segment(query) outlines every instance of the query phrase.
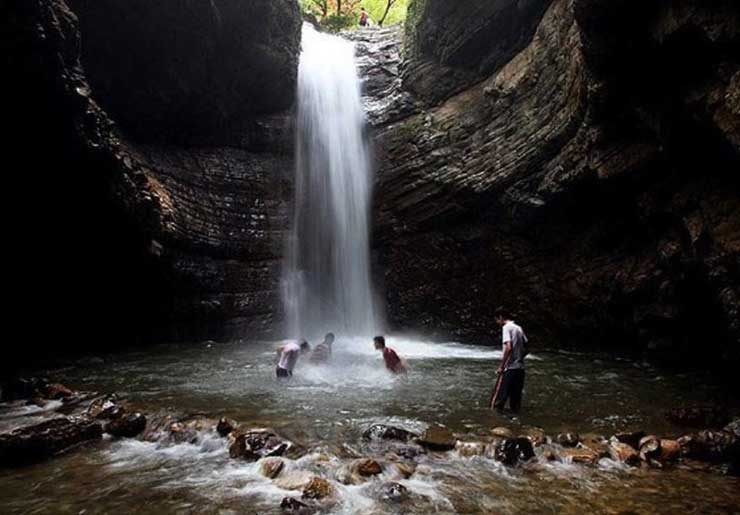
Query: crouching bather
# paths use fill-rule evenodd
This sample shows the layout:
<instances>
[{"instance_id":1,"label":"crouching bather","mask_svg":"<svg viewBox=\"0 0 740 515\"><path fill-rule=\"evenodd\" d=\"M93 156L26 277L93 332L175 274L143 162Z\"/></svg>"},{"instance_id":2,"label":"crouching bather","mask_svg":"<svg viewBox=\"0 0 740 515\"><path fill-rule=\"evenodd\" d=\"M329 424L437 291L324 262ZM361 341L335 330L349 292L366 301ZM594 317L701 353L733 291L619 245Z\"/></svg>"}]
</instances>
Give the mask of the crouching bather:
<instances>
[{"instance_id":1,"label":"crouching bather","mask_svg":"<svg viewBox=\"0 0 740 515\"><path fill-rule=\"evenodd\" d=\"M376 336L374 339L374 348L382 352L386 368L394 374L406 374L408 371L408 367L393 349L386 347L384 336Z\"/></svg>"},{"instance_id":2,"label":"crouching bather","mask_svg":"<svg viewBox=\"0 0 740 515\"><path fill-rule=\"evenodd\" d=\"M301 340L300 345L295 342L290 342L278 347L277 352L279 359L276 369L276 376L279 378L288 378L292 376L292 373L300 354L304 354L310 351L310 346L306 340Z\"/></svg>"},{"instance_id":3,"label":"crouching bather","mask_svg":"<svg viewBox=\"0 0 740 515\"><path fill-rule=\"evenodd\" d=\"M320 364L329 362L332 355L332 347L335 337L333 333L328 333L325 337L322 343L317 345L312 352L309 358L310 362L316 364Z\"/></svg>"}]
</instances>

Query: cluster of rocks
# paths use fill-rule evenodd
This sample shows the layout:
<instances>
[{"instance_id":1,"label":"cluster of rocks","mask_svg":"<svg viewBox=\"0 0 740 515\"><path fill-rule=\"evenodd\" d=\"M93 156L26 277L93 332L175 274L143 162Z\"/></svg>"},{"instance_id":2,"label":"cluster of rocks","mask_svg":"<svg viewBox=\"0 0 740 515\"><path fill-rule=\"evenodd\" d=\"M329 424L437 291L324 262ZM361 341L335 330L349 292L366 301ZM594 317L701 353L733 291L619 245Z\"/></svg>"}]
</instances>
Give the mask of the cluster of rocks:
<instances>
[{"instance_id":1,"label":"cluster of rocks","mask_svg":"<svg viewBox=\"0 0 740 515\"><path fill-rule=\"evenodd\" d=\"M415 435L399 428L379 425L374 425L365 432L365 438L380 440L396 439L406 441L411 441L425 449L435 452L455 451L463 457L479 456L489 458L508 466L514 466L526 463L536 458L540 461L556 461L586 465L597 465L601 459L610 459L627 465L660 468L680 463L693 468L700 467L718 466L728 474L738 475L740 460L740 418L719 430L704 430L674 438L666 438L648 434L643 431L617 433L608 438L593 434L583 435L567 432L551 437L539 428L528 428L517 434L506 426L492 429L490 435L478 441L459 441L447 427L432 425L422 435Z\"/></svg>"},{"instance_id":2,"label":"cluster of rocks","mask_svg":"<svg viewBox=\"0 0 740 515\"><path fill-rule=\"evenodd\" d=\"M59 383L53 383L43 378L31 378L29 379L16 379L3 384L0 398L1 402L13 402L24 401L28 404L43 407L53 400L62 400L62 406L53 418L0 435L0 463L6 466L17 466L40 462L88 442L100 440L105 433L115 438L134 437L146 430L147 418L142 414L131 410L115 395L96 397L91 393L75 391ZM82 401L93 399L83 411L79 409Z\"/></svg>"},{"instance_id":3,"label":"cluster of rocks","mask_svg":"<svg viewBox=\"0 0 740 515\"><path fill-rule=\"evenodd\" d=\"M114 438L134 438L167 444L195 444L206 438L222 439L231 459L257 464L259 473L283 490L300 492L300 496L285 496L280 505L284 512L303 514L317 513L339 502L338 485L358 485L366 483L376 498L391 505L414 501L414 495L401 482L420 473L425 466L419 457L454 453L460 457L489 459L508 467L519 467L526 470L551 462L594 466L607 459L635 467L665 468L674 465L707 469L720 469L729 474L740 475L740 418L718 430L702 430L675 438L658 437L641 431L617 433L608 438L600 435L565 432L549 437L542 429L529 427L515 431L506 427L498 427L474 441L459 437L444 425L432 424L420 433L384 424L373 424L364 430L359 448L343 450L339 467L328 465L334 458L321 452L312 457L315 466L309 470L295 467L293 460L306 456L308 449L272 429L251 427L228 418L217 419L201 414L178 417L170 413L144 415L131 409L126 402L114 395L91 396L42 379L18 380L3 387L2 400L37 404L49 401L45 398L74 399L87 398L90 402L75 412L0 435L0 462L7 466L23 465L47 459L87 442L99 440L106 433ZM699 411L715 422L719 420L712 411L690 408L685 411L691 420L697 420ZM669 413L674 420L684 412Z\"/></svg>"}]
</instances>

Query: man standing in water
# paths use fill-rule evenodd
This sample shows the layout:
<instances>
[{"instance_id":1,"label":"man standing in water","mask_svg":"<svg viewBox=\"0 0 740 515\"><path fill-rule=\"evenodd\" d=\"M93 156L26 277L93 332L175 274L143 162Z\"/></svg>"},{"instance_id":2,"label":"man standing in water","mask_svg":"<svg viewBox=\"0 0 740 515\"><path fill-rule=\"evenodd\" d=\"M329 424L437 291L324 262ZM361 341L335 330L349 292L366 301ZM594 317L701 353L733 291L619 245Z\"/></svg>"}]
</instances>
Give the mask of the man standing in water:
<instances>
[{"instance_id":1,"label":"man standing in water","mask_svg":"<svg viewBox=\"0 0 740 515\"><path fill-rule=\"evenodd\" d=\"M307 341L302 340L299 346L296 342L290 342L278 348L277 353L279 357L279 361L276 370L276 376L281 379L290 378L293 370L300 354L304 354L310 351L310 347Z\"/></svg>"},{"instance_id":2,"label":"man standing in water","mask_svg":"<svg viewBox=\"0 0 740 515\"><path fill-rule=\"evenodd\" d=\"M503 354L501 364L497 370L498 378L491 400L491 407L502 413L508 399L512 413L518 413L520 408L525 377L525 370L524 359L527 353L526 346L528 340L522 328L513 321L513 317L509 311L504 308L498 308L495 317L498 324L502 326L502 348Z\"/></svg>"},{"instance_id":3,"label":"man standing in water","mask_svg":"<svg viewBox=\"0 0 740 515\"><path fill-rule=\"evenodd\" d=\"M318 344L314 349L309 359L313 363L319 364L322 363L326 363L330 360L332 353L332 346L336 336L330 332L325 337L322 343Z\"/></svg>"},{"instance_id":4,"label":"man standing in water","mask_svg":"<svg viewBox=\"0 0 740 515\"><path fill-rule=\"evenodd\" d=\"M408 370L406 366L401 359L393 349L386 347L384 336L376 336L374 339L374 346L376 350L382 351L384 361L387 369L395 374L406 374Z\"/></svg>"}]
</instances>

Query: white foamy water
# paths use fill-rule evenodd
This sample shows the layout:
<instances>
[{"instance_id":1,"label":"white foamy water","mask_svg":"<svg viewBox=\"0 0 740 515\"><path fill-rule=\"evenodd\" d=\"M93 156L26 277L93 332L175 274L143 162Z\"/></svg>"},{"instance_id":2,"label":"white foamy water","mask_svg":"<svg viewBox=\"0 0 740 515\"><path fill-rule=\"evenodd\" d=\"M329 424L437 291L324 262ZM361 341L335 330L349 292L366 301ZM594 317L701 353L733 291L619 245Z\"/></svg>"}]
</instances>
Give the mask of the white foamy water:
<instances>
[{"instance_id":1,"label":"white foamy water","mask_svg":"<svg viewBox=\"0 0 740 515\"><path fill-rule=\"evenodd\" d=\"M318 32L306 23L303 29L302 49L298 75L298 99L295 196L293 229L288 244L288 259L283 279L283 292L290 333L293 337L315 337L329 330L337 333L371 335L378 331L379 325L370 276L369 235L369 214L372 184L370 155L367 138L364 133L365 121L353 44L338 37Z\"/></svg>"}]
</instances>

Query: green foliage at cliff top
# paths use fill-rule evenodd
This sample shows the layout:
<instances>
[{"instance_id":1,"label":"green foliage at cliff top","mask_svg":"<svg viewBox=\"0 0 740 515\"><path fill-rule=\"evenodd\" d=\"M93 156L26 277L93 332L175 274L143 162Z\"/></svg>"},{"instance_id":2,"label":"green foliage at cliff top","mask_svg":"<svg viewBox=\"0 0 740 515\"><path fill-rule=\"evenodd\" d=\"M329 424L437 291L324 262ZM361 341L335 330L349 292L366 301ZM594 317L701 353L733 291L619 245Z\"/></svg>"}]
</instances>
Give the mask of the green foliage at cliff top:
<instances>
[{"instance_id":1,"label":"green foliage at cliff top","mask_svg":"<svg viewBox=\"0 0 740 515\"><path fill-rule=\"evenodd\" d=\"M373 23L377 25L382 18L387 6L388 0L343 0L341 13L337 12L337 0L299 0L302 10L306 13L310 13L316 16L324 26L330 29L339 29L357 26L359 19L360 8L365 7ZM411 0L395 0L383 24L387 26L405 21L408 6ZM326 8L326 17L323 16L322 7Z\"/></svg>"}]
</instances>

